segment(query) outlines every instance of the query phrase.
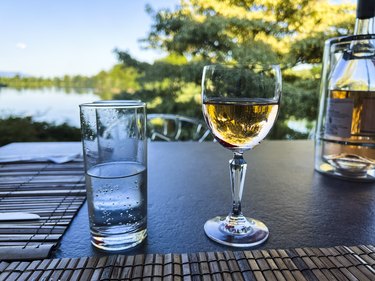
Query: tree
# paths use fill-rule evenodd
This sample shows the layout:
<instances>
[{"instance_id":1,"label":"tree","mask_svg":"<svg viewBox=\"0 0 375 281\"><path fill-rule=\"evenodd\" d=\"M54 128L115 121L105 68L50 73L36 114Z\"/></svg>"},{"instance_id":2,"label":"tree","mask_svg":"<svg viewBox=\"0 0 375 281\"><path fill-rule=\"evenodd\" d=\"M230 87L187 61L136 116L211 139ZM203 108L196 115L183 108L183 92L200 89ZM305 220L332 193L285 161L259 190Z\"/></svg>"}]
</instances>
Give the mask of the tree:
<instances>
[{"instance_id":1,"label":"tree","mask_svg":"<svg viewBox=\"0 0 375 281\"><path fill-rule=\"evenodd\" d=\"M114 98L121 99L140 99L148 103L148 113L171 113L192 116L201 116L201 112L198 106L200 89L198 84L200 80L202 63L199 67L191 63L187 64L186 58L175 54L171 54L166 57L151 64L140 62L131 57L128 53L117 50L119 59L122 63L125 69L132 68L137 72L137 77L136 81L139 85L136 91L125 90Z\"/></svg>"},{"instance_id":2,"label":"tree","mask_svg":"<svg viewBox=\"0 0 375 281\"><path fill-rule=\"evenodd\" d=\"M173 10L165 9L154 11L149 5L147 9L153 21L149 35L141 42L145 48L161 49L169 53L164 59L149 63L139 61L133 58L126 52L115 50L120 63L108 71L102 71L93 77L75 76L66 76L52 80L26 77L0 78L0 85L23 87L58 86L63 87L94 87L103 99L141 99L148 103L148 112L179 114L202 118L200 102L200 85L203 66L207 64L234 62L245 64L260 63L280 63L283 70L283 96L279 118L271 138L301 138L307 135L294 132L287 125L287 121L293 119L304 119L311 122L316 118L318 103L318 89L320 78L321 60L324 42L327 38L345 35L351 33L354 20L354 6L348 2L337 5L328 0L181 0L180 5Z\"/></svg>"},{"instance_id":3,"label":"tree","mask_svg":"<svg viewBox=\"0 0 375 281\"><path fill-rule=\"evenodd\" d=\"M327 0L215 0L182 0L179 8L174 11L167 10L153 11L151 7L147 8L154 20L151 30L147 39L143 41L150 47L163 49L169 52L176 52L187 57L197 56L214 61L227 61L272 62L276 61L290 67L300 63L315 63L320 62L324 40L328 38L345 35L350 32L354 21L354 6L350 4L334 4Z\"/></svg>"},{"instance_id":4,"label":"tree","mask_svg":"<svg viewBox=\"0 0 375 281\"><path fill-rule=\"evenodd\" d=\"M203 64L236 62L244 64L259 63L278 63L282 65L283 72L284 94L278 125L285 128L274 130L280 132L272 136L276 138L285 138L291 135L286 128L286 122L289 118L314 120L317 114L318 96L318 88L320 76L320 65L324 43L327 38L350 34L354 20L354 6L348 3L334 4L327 0L310 1L306 0L182 0L180 5L175 10L163 9L155 12L149 5L147 9L153 20L150 33L142 42L144 47L161 49L168 52L171 56L178 57L180 62L177 66L171 62L170 57L163 61L158 61L151 65L132 61L128 54L118 51L120 60L126 65L136 67L142 74L140 81L142 90L134 95L149 101L156 101L158 110L174 110L181 109L176 101L181 101L181 89L191 88L190 96L185 94L185 104L198 109L190 112L200 116L199 97L199 87ZM299 72L294 67L301 64L305 66Z\"/></svg>"}]
</instances>

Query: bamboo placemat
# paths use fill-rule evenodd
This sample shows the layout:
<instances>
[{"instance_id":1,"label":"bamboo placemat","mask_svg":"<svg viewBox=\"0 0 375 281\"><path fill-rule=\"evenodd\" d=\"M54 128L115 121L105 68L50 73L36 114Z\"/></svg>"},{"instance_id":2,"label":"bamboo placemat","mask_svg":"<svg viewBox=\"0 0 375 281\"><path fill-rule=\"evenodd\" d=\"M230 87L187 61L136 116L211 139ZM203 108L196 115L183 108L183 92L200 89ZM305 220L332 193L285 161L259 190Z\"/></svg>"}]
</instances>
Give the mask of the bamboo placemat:
<instances>
[{"instance_id":1,"label":"bamboo placemat","mask_svg":"<svg viewBox=\"0 0 375 281\"><path fill-rule=\"evenodd\" d=\"M36 163L14 163L0 164L0 213L15 212L23 212L40 215L40 220L9 221L0 221L0 260L42 259L48 257L53 247L57 245L60 239L84 201L85 199L85 190L83 166L82 161L57 164L44 162Z\"/></svg>"},{"instance_id":2,"label":"bamboo placemat","mask_svg":"<svg viewBox=\"0 0 375 281\"><path fill-rule=\"evenodd\" d=\"M38 260L30 262L14 262L10 263L0 262L0 280L128 280L223 280L235 281L250 280L268 281L279 280L293 281L314 280L357 280L370 281L375 280L375 246L369 245L352 247L340 246L329 248L301 248L285 250L267 250L212 252L207 252L184 254L154 254L130 256L118 255L99 257L52 259Z\"/></svg>"}]
</instances>

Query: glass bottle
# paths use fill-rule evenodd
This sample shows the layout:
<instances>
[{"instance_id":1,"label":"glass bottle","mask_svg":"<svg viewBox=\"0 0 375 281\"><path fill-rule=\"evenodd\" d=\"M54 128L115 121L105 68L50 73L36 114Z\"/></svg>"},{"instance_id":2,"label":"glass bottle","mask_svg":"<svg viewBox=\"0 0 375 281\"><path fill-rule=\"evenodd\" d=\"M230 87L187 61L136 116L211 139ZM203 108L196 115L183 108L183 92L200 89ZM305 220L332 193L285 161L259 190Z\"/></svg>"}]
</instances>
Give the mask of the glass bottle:
<instances>
[{"instance_id":1,"label":"glass bottle","mask_svg":"<svg viewBox=\"0 0 375 281\"><path fill-rule=\"evenodd\" d=\"M354 35L331 39L326 42L323 60L323 71L322 75L320 109L317 125L315 148L315 169L322 173L346 179L364 181L375 181L375 44L375 1L358 0L357 15Z\"/></svg>"}]
</instances>

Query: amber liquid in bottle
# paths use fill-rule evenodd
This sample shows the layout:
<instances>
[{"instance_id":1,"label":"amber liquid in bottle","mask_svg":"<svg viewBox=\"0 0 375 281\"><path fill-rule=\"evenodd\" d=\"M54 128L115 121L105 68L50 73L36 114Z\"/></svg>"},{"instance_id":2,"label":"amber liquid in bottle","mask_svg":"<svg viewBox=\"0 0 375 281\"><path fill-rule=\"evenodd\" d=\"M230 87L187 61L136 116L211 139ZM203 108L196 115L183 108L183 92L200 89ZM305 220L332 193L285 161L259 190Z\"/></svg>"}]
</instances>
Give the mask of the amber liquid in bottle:
<instances>
[{"instance_id":1,"label":"amber liquid in bottle","mask_svg":"<svg viewBox=\"0 0 375 281\"><path fill-rule=\"evenodd\" d=\"M350 133L351 137L366 138L367 135L370 139L375 137L375 91L358 91L336 90L332 90L331 93L331 99L350 99L353 105L352 116L351 120Z\"/></svg>"},{"instance_id":2,"label":"amber liquid in bottle","mask_svg":"<svg viewBox=\"0 0 375 281\"><path fill-rule=\"evenodd\" d=\"M322 138L323 150L323 158L338 171L337 172L349 177L364 177L369 170L373 169L375 162L375 91L354 91L332 90L330 93L330 98L328 102L327 115L324 138Z\"/></svg>"}]
</instances>

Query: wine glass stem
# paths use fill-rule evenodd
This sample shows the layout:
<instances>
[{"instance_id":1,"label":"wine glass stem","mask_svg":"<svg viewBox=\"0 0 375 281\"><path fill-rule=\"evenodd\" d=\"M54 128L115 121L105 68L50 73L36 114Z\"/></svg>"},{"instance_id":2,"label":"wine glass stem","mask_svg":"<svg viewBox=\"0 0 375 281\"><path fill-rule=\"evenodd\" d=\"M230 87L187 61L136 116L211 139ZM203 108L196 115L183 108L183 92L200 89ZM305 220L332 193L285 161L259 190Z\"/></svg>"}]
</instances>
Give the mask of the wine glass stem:
<instances>
[{"instance_id":1,"label":"wine glass stem","mask_svg":"<svg viewBox=\"0 0 375 281\"><path fill-rule=\"evenodd\" d=\"M232 158L229 162L230 176L232 195L232 199L233 203L231 215L233 217L242 216L241 207L241 202L243 190L245 179L247 164L243 157L243 153L239 152L234 152L233 160Z\"/></svg>"}]
</instances>

